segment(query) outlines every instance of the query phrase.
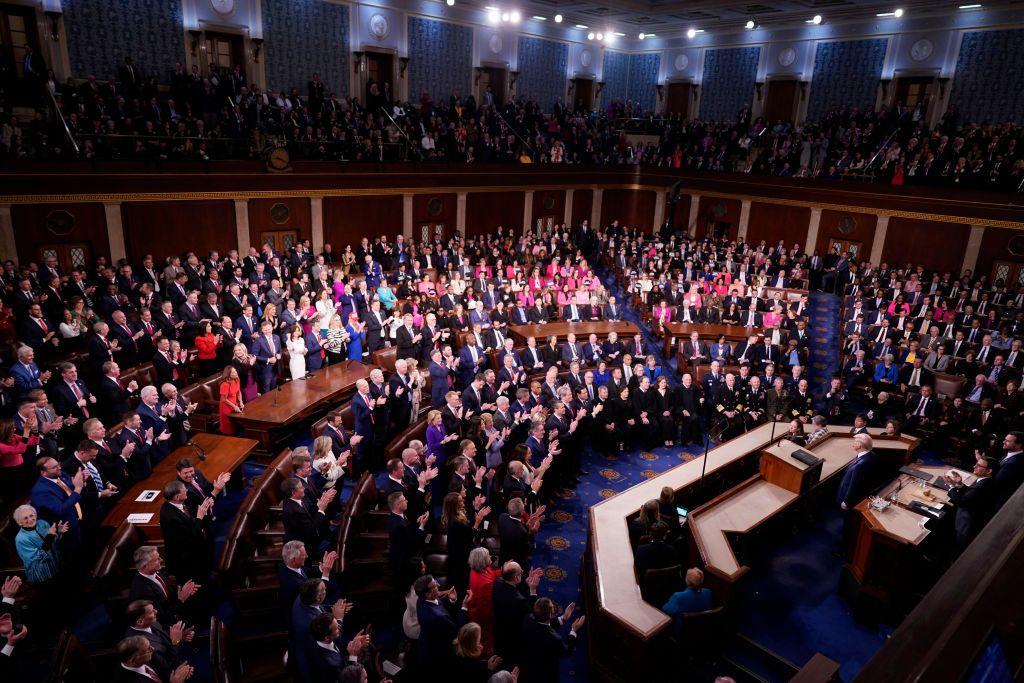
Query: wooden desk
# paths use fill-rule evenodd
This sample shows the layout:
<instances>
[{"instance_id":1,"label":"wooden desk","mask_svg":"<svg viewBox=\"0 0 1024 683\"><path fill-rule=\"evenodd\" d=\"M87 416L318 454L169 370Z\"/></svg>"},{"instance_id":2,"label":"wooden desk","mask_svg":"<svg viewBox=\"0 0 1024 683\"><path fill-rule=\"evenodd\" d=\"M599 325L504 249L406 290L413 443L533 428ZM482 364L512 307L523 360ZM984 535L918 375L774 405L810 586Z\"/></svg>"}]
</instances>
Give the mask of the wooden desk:
<instances>
[{"instance_id":1,"label":"wooden desk","mask_svg":"<svg viewBox=\"0 0 1024 683\"><path fill-rule=\"evenodd\" d=\"M727 341L736 344L747 340L749 336L762 333L760 328L735 325L694 323L683 323L675 321L671 321L663 325L666 331L664 345L664 357L668 359L675 356L675 347L679 341L686 341L692 332L698 332L702 340L710 345L721 335L725 335Z\"/></svg>"},{"instance_id":2,"label":"wooden desk","mask_svg":"<svg viewBox=\"0 0 1024 683\"><path fill-rule=\"evenodd\" d=\"M346 361L317 371L309 378L289 381L246 405L242 413L230 417L243 428L246 437L257 440L264 451L272 452L277 444L288 436L288 429L303 420L337 405L354 393L357 380L368 378L371 370L376 366L362 364L357 361Z\"/></svg>"},{"instance_id":3,"label":"wooden desk","mask_svg":"<svg viewBox=\"0 0 1024 683\"><path fill-rule=\"evenodd\" d=\"M257 446L257 442L251 439L230 437L212 434L200 433L193 435L192 440L206 451L207 460L200 462L195 451L190 446L183 446L173 451L155 465L150 477L134 486L124 494L103 520L102 525L116 528L132 513L153 513L150 522L134 525L140 528L148 539L157 540L162 538L159 522L159 511L164 501L162 490L165 484L177 477L175 465L181 458L189 457L206 478L212 481L222 472L233 472ZM136 498L145 490L157 490L162 492L155 500L148 502L136 502Z\"/></svg>"},{"instance_id":4,"label":"wooden desk","mask_svg":"<svg viewBox=\"0 0 1024 683\"><path fill-rule=\"evenodd\" d=\"M933 496L928 499L916 478L901 474L874 492L879 497L892 502L885 510L873 510L868 498L854 506L858 528L850 545L844 574L853 580L847 583L854 598L865 597L891 605L913 579L913 568L919 559L916 549L932 532L925 524L933 518L906 507L915 500L928 504L941 503L951 515L948 495L944 490L931 486L927 489ZM967 483L973 482L975 477L970 473L951 467L919 466L914 468L936 477L955 469Z\"/></svg>"},{"instance_id":5,"label":"wooden desk","mask_svg":"<svg viewBox=\"0 0 1024 683\"><path fill-rule=\"evenodd\" d=\"M625 342L641 331L634 323L623 321L593 321L591 322L556 322L544 324L516 325L507 327L517 345L525 345L528 337L535 337L538 342L538 346L542 346L547 337L554 335L558 337L559 342L565 342L569 333L575 334L578 343L583 344L587 342L590 334L596 334L600 340L606 339L609 333L615 331L621 341Z\"/></svg>"},{"instance_id":6,"label":"wooden desk","mask_svg":"<svg viewBox=\"0 0 1024 683\"><path fill-rule=\"evenodd\" d=\"M652 644L671 625L671 619L659 609L643 600L637 580L627 521L648 500L657 499L663 487L670 486L677 492L691 490L699 483L705 463L698 457L644 481L618 494L591 506L587 553L584 558L585 579L584 590L587 601L591 664L602 673L602 680L640 680L647 674L658 653ZM708 451L705 476L711 480L743 461L748 462L771 443L772 423L766 423ZM796 499L796 495L777 487L760 486L743 494L747 502L765 506L757 514L762 515L774 505L777 509ZM834 444L828 449L811 449L819 457L824 458L822 478L831 476L853 457L852 448L845 457ZM733 517L720 519L745 528L754 523L742 506L738 506ZM849 426L835 426L828 429L835 435L849 434ZM776 427L776 439L780 439L789 424L780 422ZM728 557L735 559L723 533L719 530ZM871 429L872 437L880 433L882 429Z\"/></svg>"}]
</instances>

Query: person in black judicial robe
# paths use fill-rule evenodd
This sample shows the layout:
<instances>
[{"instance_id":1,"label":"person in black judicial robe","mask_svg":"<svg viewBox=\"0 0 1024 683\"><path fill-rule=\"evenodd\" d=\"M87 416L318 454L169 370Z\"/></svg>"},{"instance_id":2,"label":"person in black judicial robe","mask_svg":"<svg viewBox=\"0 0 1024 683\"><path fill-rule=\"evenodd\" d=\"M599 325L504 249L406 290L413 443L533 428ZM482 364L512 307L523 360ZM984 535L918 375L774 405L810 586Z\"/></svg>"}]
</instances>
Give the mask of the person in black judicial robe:
<instances>
[{"instance_id":1,"label":"person in black judicial robe","mask_svg":"<svg viewBox=\"0 0 1024 683\"><path fill-rule=\"evenodd\" d=\"M964 485L961 477L955 473L945 474L945 479L951 485L948 494L951 503L955 506L956 512L954 527L957 548L962 551L969 545L991 518L995 511L996 495L996 482L992 475L998 467L996 459L989 457L978 457L972 472L977 478L970 486Z\"/></svg>"},{"instance_id":2,"label":"person in black judicial robe","mask_svg":"<svg viewBox=\"0 0 1024 683\"><path fill-rule=\"evenodd\" d=\"M658 442L670 446L675 444L677 429L675 417L674 394L667 386L667 381L664 381L663 393L657 388L651 390L653 394L655 407L655 414L659 430Z\"/></svg>"},{"instance_id":3,"label":"person in black judicial robe","mask_svg":"<svg viewBox=\"0 0 1024 683\"><path fill-rule=\"evenodd\" d=\"M649 447L653 445L658 436L658 428L657 405L654 392L650 387L650 381L645 375L640 381L640 386L631 396L632 412L636 416L640 436L644 441L644 446ZM642 422L645 416L648 423Z\"/></svg>"},{"instance_id":4,"label":"person in black judicial robe","mask_svg":"<svg viewBox=\"0 0 1024 683\"><path fill-rule=\"evenodd\" d=\"M703 437L700 426L700 416L702 412L702 391L699 385L694 383L690 375L686 374L679 385L675 389L675 398L674 402L676 417L681 423L680 442L683 446L689 443L703 443Z\"/></svg>"},{"instance_id":5,"label":"person in black judicial robe","mask_svg":"<svg viewBox=\"0 0 1024 683\"><path fill-rule=\"evenodd\" d=\"M164 540L169 572L174 575L180 583L192 579L200 584L205 583L209 573L210 560L206 529L203 520L211 507L213 502L202 505L194 517L185 505L186 495L185 487L180 481L173 481L164 486L164 494L165 502L161 507L159 516L161 529Z\"/></svg>"}]
</instances>

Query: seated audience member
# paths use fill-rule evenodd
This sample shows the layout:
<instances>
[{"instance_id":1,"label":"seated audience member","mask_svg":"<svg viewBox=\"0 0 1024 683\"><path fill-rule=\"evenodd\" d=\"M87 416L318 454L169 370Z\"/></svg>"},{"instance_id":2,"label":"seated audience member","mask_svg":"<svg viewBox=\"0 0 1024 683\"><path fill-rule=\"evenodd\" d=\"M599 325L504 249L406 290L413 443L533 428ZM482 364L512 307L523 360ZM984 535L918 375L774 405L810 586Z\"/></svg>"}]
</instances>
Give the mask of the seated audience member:
<instances>
[{"instance_id":1,"label":"seated audience member","mask_svg":"<svg viewBox=\"0 0 1024 683\"><path fill-rule=\"evenodd\" d=\"M703 571L698 568L691 568L686 571L685 578L686 590L674 593L661 608L665 613L677 620L677 624L682 622L678 619L682 614L706 611L712 609L712 594L710 590L703 587L704 577Z\"/></svg>"},{"instance_id":2,"label":"seated audience member","mask_svg":"<svg viewBox=\"0 0 1024 683\"><path fill-rule=\"evenodd\" d=\"M13 519L20 528L15 540L16 549L24 567L26 580L40 590L54 590L53 584L58 578L62 570L62 554L61 543L68 528L68 522L50 523L37 517L36 510L30 505L21 505L13 512Z\"/></svg>"}]
</instances>

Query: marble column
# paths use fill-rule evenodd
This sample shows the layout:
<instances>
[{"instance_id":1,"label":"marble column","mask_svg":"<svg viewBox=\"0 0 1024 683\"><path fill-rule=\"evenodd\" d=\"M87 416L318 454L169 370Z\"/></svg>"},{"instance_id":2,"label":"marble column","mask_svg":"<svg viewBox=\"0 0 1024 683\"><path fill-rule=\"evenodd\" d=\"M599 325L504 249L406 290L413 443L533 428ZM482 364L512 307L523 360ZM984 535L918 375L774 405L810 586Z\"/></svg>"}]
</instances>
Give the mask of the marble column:
<instances>
[{"instance_id":1,"label":"marble column","mask_svg":"<svg viewBox=\"0 0 1024 683\"><path fill-rule=\"evenodd\" d=\"M603 193L603 189L595 189L593 192L593 197L590 221L591 229L598 230L600 225L602 208Z\"/></svg>"},{"instance_id":2,"label":"marble column","mask_svg":"<svg viewBox=\"0 0 1024 683\"><path fill-rule=\"evenodd\" d=\"M751 200L742 200L741 205L741 209L738 228L737 239L741 241L746 241L749 224L749 219L751 208Z\"/></svg>"},{"instance_id":3,"label":"marble column","mask_svg":"<svg viewBox=\"0 0 1024 683\"><path fill-rule=\"evenodd\" d=\"M236 231L236 240L238 247L239 255L246 255L251 245L249 226L248 200L242 199L234 199L235 209Z\"/></svg>"},{"instance_id":4,"label":"marble column","mask_svg":"<svg viewBox=\"0 0 1024 683\"><path fill-rule=\"evenodd\" d=\"M813 253L816 247L822 211L820 208L812 208L811 210L808 231L803 251L809 255Z\"/></svg>"},{"instance_id":5,"label":"marble column","mask_svg":"<svg viewBox=\"0 0 1024 683\"><path fill-rule=\"evenodd\" d=\"M314 254L318 254L322 251L325 240L324 234L323 213L323 197L313 197L310 199L311 219L312 247Z\"/></svg>"},{"instance_id":6,"label":"marble column","mask_svg":"<svg viewBox=\"0 0 1024 683\"><path fill-rule=\"evenodd\" d=\"M457 195L457 203L456 226L457 231L464 237L466 233L466 214L467 192L459 192Z\"/></svg>"},{"instance_id":7,"label":"marble column","mask_svg":"<svg viewBox=\"0 0 1024 683\"><path fill-rule=\"evenodd\" d=\"M652 233L657 234L661 227L665 219L667 198L665 192L656 192L656 201L653 220Z\"/></svg>"},{"instance_id":8,"label":"marble column","mask_svg":"<svg viewBox=\"0 0 1024 683\"><path fill-rule=\"evenodd\" d=\"M113 202L109 203L104 203L104 210L106 222L107 234L110 249L111 263L115 263L121 259L126 258L126 253L123 228L121 206L121 202Z\"/></svg>"},{"instance_id":9,"label":"marble column","mask_svg":"<svg viewBox=\"0 0 1024 683\"><path fill-rule=\"evenodd\" d=\"M10 259L17 262L19 261L17 254L12 218L11 208L11 204L0 204L0 259Z\"/></svg>"},{"instance_id":10,"label":"marble column","mask_svg":"<svg viewBox=\"0 0 1024 683\"><path fill-rule=\"evenodd\" d=\"M970 229L970 234L964 256L961 272L969 270L973 273L976 267L982 241L984 236L985 230L985 226L972 225Z\"/></svg>"},{"instance_id":11,"label":"marble column","mask_svg":"<svg viewBox=\"0 0 1024 683\"><path fill-rule=\"evenodd\" d=\"M574 189L567 189L565 192L565 199L564 222L567 226L572 227L572 217L574 193Z\"/></svg>"},{"instance_id":12,"label":"marble column","mask_svg":"<svg viewBox=\"0 0 1024 683\"><path fill-rule=\"evenodd\" d=\"M689 194L690 198L690 202L689 213L686 232L692 238L696 237L696 225L699 213L700 194Z\"/></svg>"},{"instance_id":13,"label":"marble column","mask_svg":"<svg viewBox=\"0 0 1024 683\"><path fill-rule=\"evenodd\" d=\"M523 235L533 231L532 218L533 211L532 208L533 206L534 190L529 190L524 193L523 227L522 227Z\"/></svg>"},{"instance_id":14,"label":"marble column","mask_svg":"<svg viewBox=\"0 0 1024 683\"><path fill-rule=\"evenodd\" d=\"M412 239L413 235L413 210L414 196L411 194L403 194L403 223L402 227L404 236L408 239Z\"/></svg>"},{"instance_id":15,"label":"marble column","mask_svg":"<svg viewBox=\"0 0 1024 683\"><path fill-rule=\"evenodd\" d=\"M874 264L879 264L881 260L890 217L887 215L878 215L877 219L874 237L869 258L869 261Z\"/></svg>"}]
</instances>

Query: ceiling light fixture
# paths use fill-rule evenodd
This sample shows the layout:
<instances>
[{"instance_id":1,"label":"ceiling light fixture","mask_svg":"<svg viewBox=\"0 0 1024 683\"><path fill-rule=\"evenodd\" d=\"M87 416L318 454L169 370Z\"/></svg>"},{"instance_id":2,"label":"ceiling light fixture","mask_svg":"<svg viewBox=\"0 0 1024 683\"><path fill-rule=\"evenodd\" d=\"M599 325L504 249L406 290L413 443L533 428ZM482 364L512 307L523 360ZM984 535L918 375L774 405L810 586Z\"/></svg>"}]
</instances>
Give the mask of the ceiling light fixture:
<instances>
[{"instance_id":1,"label":"ceiling light fixture","mask_svg":"<svg viewBox=\"0 0 1024 683\"><path fill-rule=\"evenodd\" d=\"M533 15L531 19L538 21L547 21L546 17L541 16L537 15Z\"/></svg>"},{"instance_id":2,"label":"ceiling light fixture","mask_svg":"<svg viewBox=\"0 0 1024 683\"><path fill-rule=\"evenodd\" d=\"M695 28L689 28L686 34L689 39L691 39L695 37L697 32Z\"/></svg>"},{"instance_id":3,"label":"ceiling light fixture","mask_svg":"<svg viewBox=\"0 0 1024 683\"><path fill-rule=\"evenodd\" d=\"M897 18L901 18L904 14L904 10L901 8L897 8L894 12L894 16Z\"/></svg>"},{"instance_id":4,"label":"ceiling light fixture","mask_svg":"<svg viewBox=\"0 0 1024 683\"><path fill-rule=\"evenodd\" d=\"M501 18L500 11L498 8L491 7L487 9L487 17L488 23L492 24L496 24L500 23Z\"/></svg>"},{"instance_id":5,"label":"ceiling light fixture","mask_svg":"<svg viewBox=\"0 0 1024 683\"><path fill-rule=\"evenodd\" d=\"M589 28L587 25L577 24L574 27L578 29L585 30Z\"/></svg>"},{"instance_id":6,"label":"ceiling light fixture","mask_svg":"<svg viewBox=\"0 0 1024 683\"><path fill-rule=\"evenodd\" d=\"M603 33L599 32L597 32L595 38L596 36L596 40L600 41L604 40L604 36Z\"/></svg>"},{"instance_id":7,"label":"ceiling light fixture","mask_svg":"<svg viewBox=\"0 0 1024 683\"><path fill-rule=\"evenodd\" d=\"M521 20L521 15L519 11L513 10L510 15L510 19L512 23L518 24Z\"/></svg>"},{"instance_id":8,"label":"ceiling light fixture","mask_svg":"<svg viewBox=\"0 0 1024 683\"><path fill-rule=\"evenodd\" d=\"M639 40L643 40L646 38L646 34L642 32L638 34L638 38Z\"/></svg>"},{"instance_id":9,"label":"ceiling light fixture","mask_svg":"<svg viewBox=\"0 0 1024 683\"><path fill-rule=\"evenodd\" d=\"M823 19L821 15L815 15L812 19L806 20L805 24L806 23L811 24L818 25L822 23Z\"/></svg>"},{"instance_id":10,"label":"ceiling light fixture","mask_svg":"<svg viewBox=\"0 0 1024 683\"><path fill-rule=\"evenodd\" d=\"M555 23L562 23L563 19L562 15L560 14L556 14L554 18Z\"/></svg>"},{"instance_id":11,"label":"ceiling light fixture","mask_svg":"<svg viewBox=\"0 0 1024 683\"><path fill-rule=\"evenodd\" d=\"M504 22L508 22L510 19L510 14L507 12L503 12L501 15L501 21Z\"/></svg>"},{"instance_id":12,"label":"ceiling light fixture","mask_svg":"<svg viewBox=\"0 0 1024 683\"><path fill-rule=\"evenodd\" d=\"M745 25L746 30L752 30L756 27L756 23L752 20L748 20Z\"/></svg>"},{"instance_id":13,"label":"ceiling light fixture","mask_svg":"<svg viewBox=\"0 0 1024 683\"><path fill-rule=\"evenodd\" d=\"M960 5L959 8L961 10L965 10L978 9L982 7L982 4L968 4L964 5Z\"/></svg>"},{"instance_id":14,"label":"ceiling light fixture","mask_svg":"<svg viewBox=\"0 0 1024 683\"><path fill-rule=\"evenodd\" d=\"M594 40L595 36L594 32L589 32L587 36L587 39L590 40Z\"/></svg>"}]
</instances>

